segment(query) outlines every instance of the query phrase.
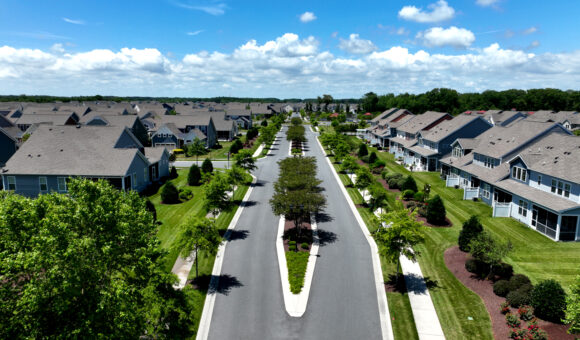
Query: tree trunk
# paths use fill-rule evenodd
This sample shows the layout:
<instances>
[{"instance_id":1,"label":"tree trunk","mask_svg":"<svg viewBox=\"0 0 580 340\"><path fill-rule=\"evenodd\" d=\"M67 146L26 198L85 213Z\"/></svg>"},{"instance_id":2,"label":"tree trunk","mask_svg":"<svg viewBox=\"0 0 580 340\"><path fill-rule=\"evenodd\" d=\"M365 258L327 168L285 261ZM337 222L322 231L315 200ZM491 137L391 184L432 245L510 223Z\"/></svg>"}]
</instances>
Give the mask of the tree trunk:
<instances>
[{"instance_id":1,"label":"tree trunk","mask_svg":"<svg viewBox=\"0 0 580 340\"><path fill-rule=\"evenodd\" d=\"M196 272L196 279L198 276L198 253L196 248L195 252L195 256Z\"/></svg>"}]
</instances>

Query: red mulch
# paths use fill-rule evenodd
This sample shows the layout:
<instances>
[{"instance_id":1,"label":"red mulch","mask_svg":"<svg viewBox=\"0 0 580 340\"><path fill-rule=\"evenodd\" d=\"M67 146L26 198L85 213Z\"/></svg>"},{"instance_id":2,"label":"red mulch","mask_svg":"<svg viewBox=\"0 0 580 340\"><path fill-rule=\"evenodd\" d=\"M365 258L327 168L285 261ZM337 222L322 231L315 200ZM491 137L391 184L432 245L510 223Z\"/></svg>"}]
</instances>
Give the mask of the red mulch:
<instances>
[{"instance_id":1,"label":"red mulch","mask_svg":"<svg viewBox=\"0 0 580 340\"><path fill-rule=\"evenodd\" d=\"M381 179L383 178L378 178L377 181L382 184L384 188L391 191L396 193L400 193L401 192L400 189L391 189L386 181L387 180Z\"/></svg>"},{"instance_id":2,"label":"red mulch","mask_svg":"<svg viewBox=\"0 0 580 340\"><path fill-rule=\"evenodd\" d=\"M461 251L457 245L446 250L444 254L445 263L448 268L455 276L460 281L468 288L480 296L483 301L490 316L492 324L492 328L495 339L509 339L509 328L506 323L505 317L500 311L500 304L506 300L494 294L493 291L493 282L489 280L480 279L465 269L465 261L469 258L469 254ZM547 332L550 339L567 340L567 339L574 340L574 336L566 333L568 326L553 323L538 319L538 326ZM513 314L517 315L517 309L511 308ZM522 328L526 323L522 322Z\"/></svg>"},{"instance_id":3,"label":"red mulch","mask_svg":"<svg viewBox=\"0 0 580 340\"><path fill-rule=\"evenodd\" d=\"M310 252L311 247L313 242L312 235L312 230L309 217L307 221L302 222L302 228L301 232L302 238L297 244L298 251ZM286 219L284 227L284 235L285 235L289 232L293 232L294 227L295 228L293 220ZM290 238L284 236L284 245L285 252L289 252L289 244ZM302 242L307 242L309 245L309 249L304 249L300 246Z\"/></svg>"}]
</instances>

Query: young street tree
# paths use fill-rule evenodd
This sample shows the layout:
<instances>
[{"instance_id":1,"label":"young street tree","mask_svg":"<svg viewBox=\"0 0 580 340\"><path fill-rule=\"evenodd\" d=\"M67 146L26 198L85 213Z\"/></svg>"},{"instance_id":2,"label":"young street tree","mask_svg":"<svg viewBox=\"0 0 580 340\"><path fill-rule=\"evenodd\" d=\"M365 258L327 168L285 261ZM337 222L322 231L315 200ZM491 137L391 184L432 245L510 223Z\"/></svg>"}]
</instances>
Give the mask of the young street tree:
<instances>
[{"instance_id":1,"label":"young street tree","mask_svg":"<svg viewBox=\"0 0 580 340\"><path fill-rule=\"evenodd\" d=\"M409 213L408 209L399 209L380 216L379 220L381 224L390 225L387 227L380 226L373 234L379 248L379 254L387 259L391 263L396 264L397 276L398 281L400 266L400 256L402 255L415 262L420 253L412 248L424 240L426 229L422 224L416 220L416 211Z\"/></svg>"},{"instance_id":2,"label":"young street tree","mask_svg":"<svg viewBox=\"0 0 580 340\"><path fill-rule=\"evenodd\" d=\"M196 156L196 164L198 164L198 156L206 154L207 152L206 148L204 144L200 139L196 137L193 142L189 146L187 149L187 155L190 156Z\"/></svg>"},{"instance_id":3,"label":"young street tree","mask_svg":"<svg viewBox=\"0 0 580 340\"><path fill-rule=\"evenodd\" d=\"M360 190L365 190L374 182L374 178L368 168L364 167L360 167L356 172L356 180L355 187Z\"/></svg>"},{"instance_id":4,"label":"young street tree","mask_svg":"<svg viewBox=\"0 0 580 340\"><path fill-rule=\"evenodd\" d=\"M224 174L218 172L209 182L204 185L204 192L206 197L204 205L206 209L208 209L215 216L217 215L218 211L226 209L229 205L229 201L227 193L231 188L230 184L228 180Z\"/></svg>"},{"instance_id":5,"label":"young street tree","mask_svg":"<svg viewBox=\"0 0 580 340\"><path fill-rule=\"evenodd\" d=\"M237 166L249 172L251 172L257 168L255 164L255 160L252 156L252 154L250 150L241 150L236 154L234 158L235 160L235 166Z\"/></svg>"},{"instance_id":6,"label":"young street tree","mask_svg":"<svg viewBox=\"0 0 580 340\"><path fill-rule=\"evenodd\" d=\"M470 253L472 257L488 265L490 269L490 273L493 273L493 267L500 264L502 260L512 249L512 246L510 241L504 243L497 240L488 232L484 230L476 235L469 243Z\"/></svg>"},{"instance_id":7,"label":"young street tree","mask_svg":"<svg viewBox=\"0 0 580 340\"><path fill-rule=\"evenodd\" d=\"M326 200L320 191L319 184L322 182L315 177L317 168L315 157L290 157L279 162L280 174L278 179L274 186L274 194L270 200L270 204L275 215L284 216L293 220L299 236L301 228L301 221L324 208L326 204Z\"/></svg>"},{"instance_id":8,"label":"young street tree","mask_svg":"<svg viewBox=\"0 0 580 340\"><path fill-rule=\"evenodd\" d=\"M192 216L181 226L181 231L173 247L179 252L180 256L185 258L190 256L192 252L194 252L196 269L196 279L198 276L198 258L199 250L205 251L211 254L215 254L217 248L221 241L221 237L215 225L214 219L202 218Z\"/></svg>"},{"instance_id":9,"label":"young street tree","mask_svg":"<svg viewBox=\"0 0 580 340\"><path fill-rule=\"evenodd\" d=\"M239 184L240 185L246 182L246 177L247 175L245 171L240 167L236 165L235 165L230 169L226 173L228 181L233 187L234 192ZM232 196L232 201L233 199L233 194Z\"/></svg>"},{"instance_id":10,"label":"young street tree","mask_svg":"<svg viewBox=\"0 0 580 340\"><path fill-rule=\"evenodd\" d=\"M193 164L190 168L188 174L188 185L192 186L196 186L200 184L201 178L201 172L199 168L196 164Z\"/></svg>"},{"instance_id":11,"label":"young street tree","mask_svg":"<svg viewBox=\"0 0 580 340\"><path fill-rule=\"evenodd\" d=\"M122 192L112 187L108 182L72 179L68 184L68 194L47 194L31 199L12 194L0 193L0 214L3 218L0 242L0 270L2 274L0 294L0 339L33 338L139 338L145 334L153 338L188 338L192 336L195 319L188 289L174 291L175 276L163 271L159 265L165 260L165 253L160 250L156 226L144 200L134 191Z\"/></svg>"}]
</instances>

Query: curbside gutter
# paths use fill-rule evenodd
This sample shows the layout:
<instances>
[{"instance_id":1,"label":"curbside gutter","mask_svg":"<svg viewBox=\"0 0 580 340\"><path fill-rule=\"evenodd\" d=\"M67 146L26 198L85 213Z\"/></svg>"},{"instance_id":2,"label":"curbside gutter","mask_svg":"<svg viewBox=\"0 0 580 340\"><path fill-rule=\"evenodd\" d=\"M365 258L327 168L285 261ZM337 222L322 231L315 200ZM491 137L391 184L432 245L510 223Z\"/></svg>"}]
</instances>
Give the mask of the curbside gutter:
<instances>
[{"instance_id":1,"label":"curbside gutter","mask_svg":"<svg viewBox=\"0 0 580 340\"><path fill-rule=\"evenodd\" d=\"M253 189L253 185L257 182L257 178L252 175L253 179L251 185L248 189L240 205L230 223L224 238L225 242L221 243L218 249L212 271L212 278L209 284L210 286L217 287L219 283L219 277L221 273L225 251L231 232L235 227L248 200ZM207 294L205 299L202 313L196 337L196 340L204 340L208 338L215 301L217 293L212 294Z\"/></svg>"},{"instance_id":2,"label":"curbside gutter","mask_svg":"<svg viewBox=\"0 0 580 340\"><path fill-rule=\"evenodd\" d=\"M384 281L377 246L352 200L346 189L342 183L339 176L329 158L325 157L328 164L331 169L333 174L357 221L360 228L368 242L371 249L371 253L375 284L381 325L382 337L384 339L393 340L394 338L391 320L386 296L386 292L384 288ZM316 140L324 154L326 153L317 137Z\"/></svg>"}]
</instances>

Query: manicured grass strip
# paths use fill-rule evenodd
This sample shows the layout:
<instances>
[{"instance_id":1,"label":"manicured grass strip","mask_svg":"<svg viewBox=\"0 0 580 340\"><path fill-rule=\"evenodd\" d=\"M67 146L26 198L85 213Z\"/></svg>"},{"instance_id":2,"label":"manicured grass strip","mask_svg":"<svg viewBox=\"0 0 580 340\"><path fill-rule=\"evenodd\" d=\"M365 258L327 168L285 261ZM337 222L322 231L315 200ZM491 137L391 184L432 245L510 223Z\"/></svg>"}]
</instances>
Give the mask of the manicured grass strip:
<instances>
[{"instance_id":1,"label":"manicured grass strip","mask_svg":"<svg viewBox=\"0 0 580 340\"><path fill-rule=\"evenodd\" d=\"M414 319L412 313L410 302L407 293L387 292L387 298L390 314L392 319L391 322L395 339L400 340L411 340L418 339L418 336Z\"/></svg>"},{"instance_id":2,"label":"manicured grass strip","mask_svg":"<svg viewBox=\"0 0 580 340\"><path fill-rule=\"evenodd\" d=\"M290 251L286 252L285 251L288 270L288 278L290 285L290 289L293 294L297 294L300 293L304 285L304 279L306 271L308 261L309 257L309 252L299 252Z\"/></svg>"}]
</instances>

